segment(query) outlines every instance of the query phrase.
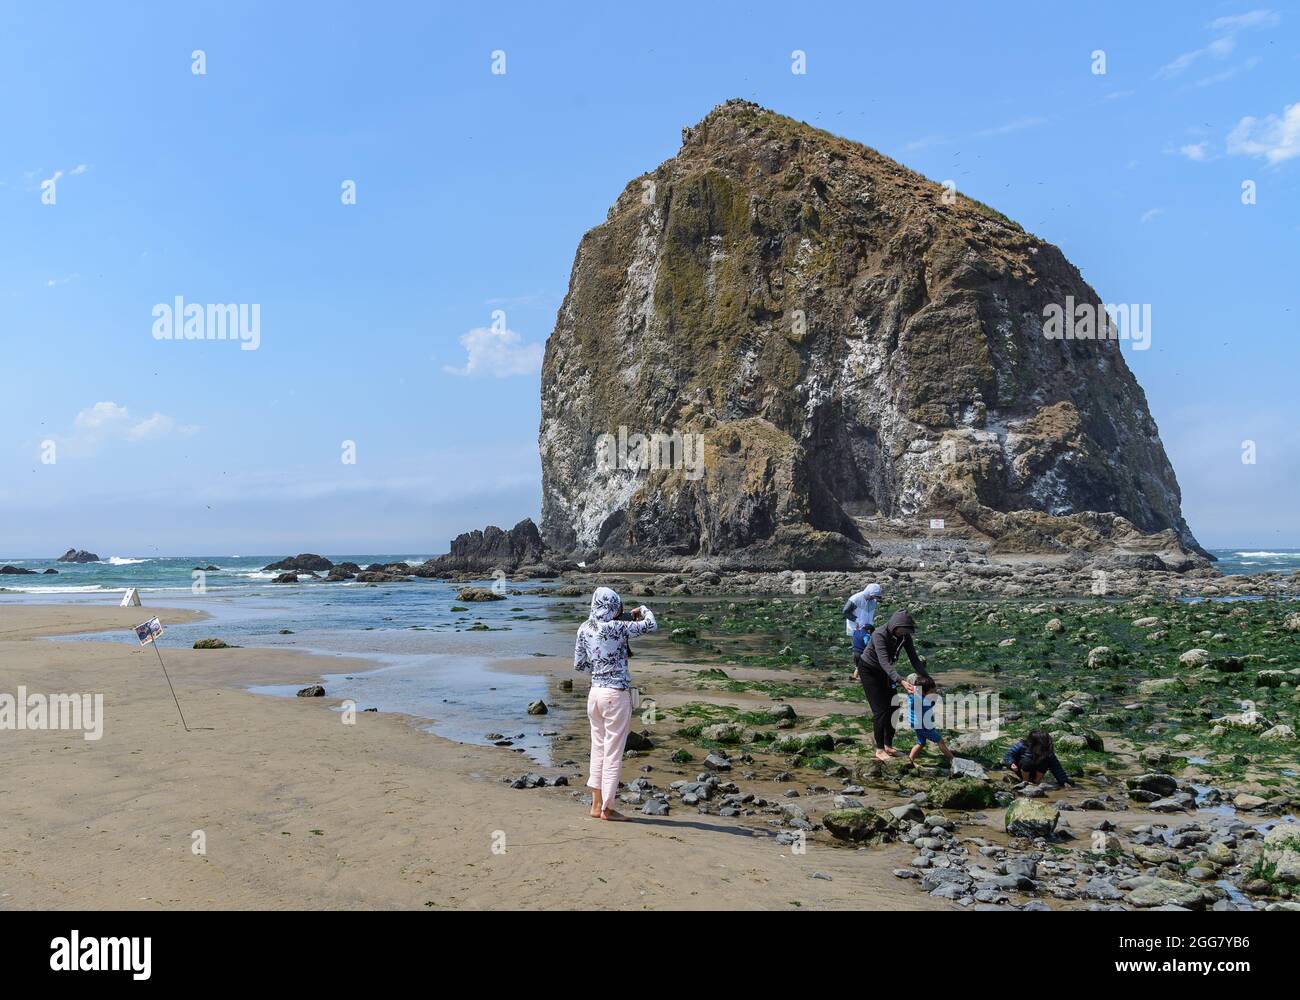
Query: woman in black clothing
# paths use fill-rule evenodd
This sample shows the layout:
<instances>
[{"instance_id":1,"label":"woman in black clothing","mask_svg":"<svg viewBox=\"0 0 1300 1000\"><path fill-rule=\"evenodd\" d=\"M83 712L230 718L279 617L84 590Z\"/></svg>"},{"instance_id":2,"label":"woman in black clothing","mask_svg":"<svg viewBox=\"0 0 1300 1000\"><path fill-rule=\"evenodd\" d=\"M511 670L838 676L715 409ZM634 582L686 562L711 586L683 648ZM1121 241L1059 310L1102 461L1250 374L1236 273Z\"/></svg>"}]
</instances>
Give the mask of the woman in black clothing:
<instances>
[{"instance_id":1,"label":"woman in black clothing","mask_svg":"<svg viewBox=\"0 0 1300 1000\"><path fill-rule=\"evenodd\" d=\"M898 611L892 615L886 627L873 631L870 641L863 652L854 657L864 691L872 711L876 760L886 760L901 753L892 746L895 734L893 719L894 686L901 685L910 695L915 690L914 686L898 674L895 664L900 648L905 650L910 661L918 673L926 674L924 663L916 652L913 640L915 625L912 616L905 611Z\"/></svg>"}]
</instances>

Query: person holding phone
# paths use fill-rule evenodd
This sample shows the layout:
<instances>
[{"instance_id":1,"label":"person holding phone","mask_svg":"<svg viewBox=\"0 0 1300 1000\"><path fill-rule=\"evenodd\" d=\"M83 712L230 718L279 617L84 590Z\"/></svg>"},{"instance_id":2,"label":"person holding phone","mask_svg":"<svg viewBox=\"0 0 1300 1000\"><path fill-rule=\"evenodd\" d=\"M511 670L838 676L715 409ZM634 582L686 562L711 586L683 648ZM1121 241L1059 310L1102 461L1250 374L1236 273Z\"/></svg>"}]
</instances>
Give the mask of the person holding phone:
<instances>
[{"instance_id":1,"label":"person holding phone","mask_svg":"<svg viewBox=\"0 0 1300 1000\"><path fill-rule=\"evenodd\" d=\"M606 820L618 820L624 817L611 807L616 798L625 744L631 722L631 680L628 665L628 639L654 630L658 627L652 611L644 605L632 611L628 620L622 618L623 606L620 596L611 588L599 587L594 592L589 616L578 629L575 646L574 669L591 673L591 683L587 708L592 736L592 745L588 786L592 791L591 817Z\"/></svg>"}]
</instances>

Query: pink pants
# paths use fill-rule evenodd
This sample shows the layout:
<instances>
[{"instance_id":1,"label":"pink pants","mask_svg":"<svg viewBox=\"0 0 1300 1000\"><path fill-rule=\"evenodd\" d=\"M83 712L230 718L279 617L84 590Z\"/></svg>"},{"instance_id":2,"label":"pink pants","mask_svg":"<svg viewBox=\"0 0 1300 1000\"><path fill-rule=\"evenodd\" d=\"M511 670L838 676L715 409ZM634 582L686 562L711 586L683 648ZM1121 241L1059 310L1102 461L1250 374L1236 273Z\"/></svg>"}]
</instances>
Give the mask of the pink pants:
<instances>
[{"instance_id":1,"label":"pink pants","mask_svg":"<svg viewBox=\"0 0 1300 1000\"><path fill-rule=\"evenodd\" d=\"M587 709L591 726L592 744L589 780L587 786L600 791L605 808L613 808L619 783L624 748L631 723L631 696L629 691L609 688L592 687L589 693Z\"/></svg>"}]
</instances>

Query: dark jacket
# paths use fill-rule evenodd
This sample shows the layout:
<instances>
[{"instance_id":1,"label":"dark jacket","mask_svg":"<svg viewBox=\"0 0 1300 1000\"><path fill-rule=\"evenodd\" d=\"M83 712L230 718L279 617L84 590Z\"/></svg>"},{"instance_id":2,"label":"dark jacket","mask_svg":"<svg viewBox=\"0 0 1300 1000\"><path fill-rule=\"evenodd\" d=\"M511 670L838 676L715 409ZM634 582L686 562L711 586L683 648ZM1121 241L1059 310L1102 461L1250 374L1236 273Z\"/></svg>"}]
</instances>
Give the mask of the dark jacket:
<instances>
[{"instance_id":1,"label":"dark jacket","mask_svg":"<svg viewBox=\"0 0 1300 1000\"><path fill-rule=\"evenodd\" d=\"M1027 764L1033 766L1035 762L1029 761L1029 750L1024 740L1017 740L1008 748L1002 760L1004 766L1016 765L1023 770ZM1041 764L1044 768L1052 773L1058 784L1063 787L1071 781L1054 752L1051 752Z\"/></svg>"},{"instance_id":2,"label":"dark jacket","mask_svg":"<svg viewBox=\"0 0 1300 1000\"><path fill-rule=\"evenodd\" d=\"M906 611L898 611L892 615L887 626L883 629L877 628L871 635L870 641L862 653L857 656L859 669L874 669L883 671L893 683L897 683L902 679L895 667L900 648L905 651L912 665L918 673L928 673L918 657L911 634L899 638L892 634L896 626L914 626L913 619Z\"/></svg>"}]
</instances>

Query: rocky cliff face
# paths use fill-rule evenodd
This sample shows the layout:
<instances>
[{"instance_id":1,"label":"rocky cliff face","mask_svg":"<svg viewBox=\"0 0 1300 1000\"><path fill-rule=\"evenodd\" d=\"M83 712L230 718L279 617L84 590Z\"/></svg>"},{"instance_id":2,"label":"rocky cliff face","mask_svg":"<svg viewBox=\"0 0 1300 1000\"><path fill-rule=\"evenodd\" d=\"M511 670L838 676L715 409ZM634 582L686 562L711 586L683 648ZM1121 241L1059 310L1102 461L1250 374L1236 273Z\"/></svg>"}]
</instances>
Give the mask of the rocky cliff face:
<instances>
[{"instance_id":1,"label":"rocky cliff face","mask_svg":"<svg viewBox=\"0 0 1300 1000\"><path fill-rule=\"evenodd\" d=\"M985 205L951 192L869 149L742 101L730 101L684 132L679 155L632 182L578 248L568 291L546 349L542 384L543 537L554 550L591 555L725 556L736 565L848 566L867 558L874 525L926 529L929 517L945 517L947 529L1021 550L1088 547L1121 536L1168 532L1154 546L1198 548L1180 512L1180 490L1144 397L1114 340L1050 339L1043 333L1049 307L1102 301L1061 253Z\"/></svg>"}]
</instances>

